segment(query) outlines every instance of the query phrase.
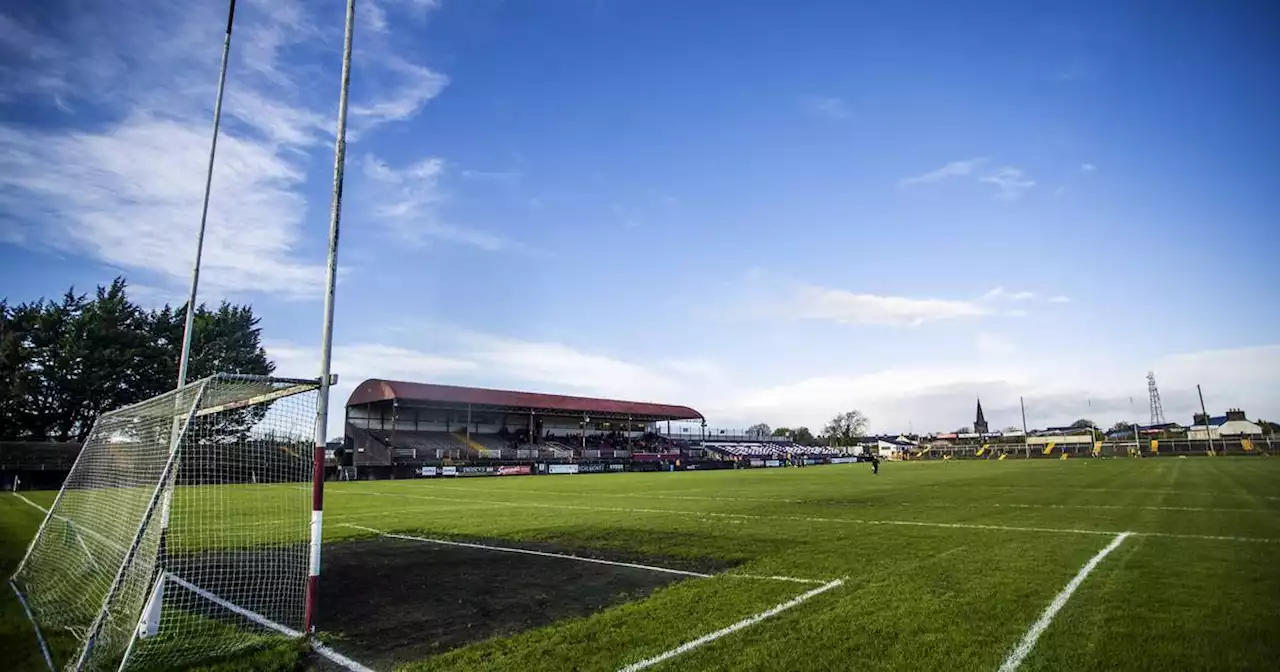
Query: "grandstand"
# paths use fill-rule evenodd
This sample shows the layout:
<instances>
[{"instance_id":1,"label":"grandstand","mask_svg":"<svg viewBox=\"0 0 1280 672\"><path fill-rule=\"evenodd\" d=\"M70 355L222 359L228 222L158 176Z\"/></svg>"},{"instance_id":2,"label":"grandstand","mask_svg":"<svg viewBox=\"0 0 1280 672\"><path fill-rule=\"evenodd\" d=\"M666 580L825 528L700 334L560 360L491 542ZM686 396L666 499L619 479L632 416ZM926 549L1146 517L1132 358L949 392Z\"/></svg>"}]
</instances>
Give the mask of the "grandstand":
<instances>
[{"instance_id":1,"label":"grandstand","mask_svg":"<svg viewBox=\"0 0 1280 672\"><path fill-rule=\"evenodd\" d=\"M417 466L453 462L612 460L658 461L682 459L691 445L657 435L653 430L658 422L702 420L703 416L692 408L673 405L372 379L362 382L351 394L346 407L346 436L350 451L350 464L361 478L383 478L411 472Z\"/></svg>"}]
</instances>

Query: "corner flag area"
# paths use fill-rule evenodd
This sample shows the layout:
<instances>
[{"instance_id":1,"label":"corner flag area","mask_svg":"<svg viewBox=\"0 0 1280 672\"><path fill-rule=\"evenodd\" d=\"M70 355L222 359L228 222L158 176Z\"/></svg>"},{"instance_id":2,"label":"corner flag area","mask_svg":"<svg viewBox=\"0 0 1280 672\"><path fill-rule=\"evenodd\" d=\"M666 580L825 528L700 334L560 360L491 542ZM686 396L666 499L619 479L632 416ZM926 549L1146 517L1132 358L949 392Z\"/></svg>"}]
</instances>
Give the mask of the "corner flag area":
<instances>
[{"instance_id":1,"label":"corner flag area","mask_svg":"<svg viewBox=\"0 0 1280 672\"><path fill-rule=\"evenodd\" d=\"M373 670L758 670L1271 669L1280 655L1276 608L1280 597L1280 462L1268 458L938 461L887 463L875 477L866 464L836 464L816 468L600 474L555 478L361 481L328 485L319 631L330 656L265 641L240 659L244 669L304 667L311 664ZM0 494L0 569L11 573L54 496L53 492ZM0 598L0 646L6 669L43 669L45 664L18 599L10 591ZM246 485L246 492L299 484ZM229 540L209 538L211 554Z\"/></svg>"}]
</instances>

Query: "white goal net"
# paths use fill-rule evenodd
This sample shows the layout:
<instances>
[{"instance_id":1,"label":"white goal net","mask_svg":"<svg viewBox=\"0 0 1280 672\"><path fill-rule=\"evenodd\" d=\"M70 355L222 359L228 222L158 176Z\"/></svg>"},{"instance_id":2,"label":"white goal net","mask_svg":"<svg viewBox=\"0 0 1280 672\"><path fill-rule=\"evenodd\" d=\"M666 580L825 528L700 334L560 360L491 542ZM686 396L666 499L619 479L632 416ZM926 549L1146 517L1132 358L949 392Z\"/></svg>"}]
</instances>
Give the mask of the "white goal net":
<instances>
[{"instance_id":1,"label":"white goal net","mask_svg":"<svg viewBox=\"0 0 1280 672\"><path fill-rule=\"evenodd\" d=\"M221 374L99 417L63 487L12 580L55 664L70 669L179 668L301 635L307 578L317 381Z\"/></svg>"}]
</instances>

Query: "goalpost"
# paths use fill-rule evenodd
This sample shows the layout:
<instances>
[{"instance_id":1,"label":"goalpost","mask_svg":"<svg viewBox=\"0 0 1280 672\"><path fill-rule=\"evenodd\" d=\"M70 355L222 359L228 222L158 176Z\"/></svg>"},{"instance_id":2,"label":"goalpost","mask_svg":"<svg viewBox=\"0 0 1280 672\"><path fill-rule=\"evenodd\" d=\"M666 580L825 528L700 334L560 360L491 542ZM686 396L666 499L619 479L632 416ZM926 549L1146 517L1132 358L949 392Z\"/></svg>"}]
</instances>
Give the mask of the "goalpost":
<instances>
[{"instance_id":1,"label":"goalpost","mask_svg":"<svg viewBox=\"0 0 1280 672\"><path fill-rule=\"evenodd\" d=\"M74 669L122 669L126 666L182 667L204 658L224 656L282 638L302 637L310 559L315 427L320 381L230 374L219 374L100 417L10 583L32 620L49 664Z\"/></svg>"}]
</instances>

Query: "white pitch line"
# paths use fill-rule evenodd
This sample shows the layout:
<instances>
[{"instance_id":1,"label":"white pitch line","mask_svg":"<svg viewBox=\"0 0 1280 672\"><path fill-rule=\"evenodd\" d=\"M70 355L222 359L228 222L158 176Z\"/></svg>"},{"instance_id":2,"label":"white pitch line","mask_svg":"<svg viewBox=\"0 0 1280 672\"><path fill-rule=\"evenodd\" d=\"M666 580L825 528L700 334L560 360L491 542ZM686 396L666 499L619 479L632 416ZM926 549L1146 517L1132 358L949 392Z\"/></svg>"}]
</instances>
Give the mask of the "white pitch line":
<instances>
[{"instance_id":1,"label":"white pitch line","mask_svg":"<svg viewBox=\"0 0 1280 672\"><path fill-rule=\"evenodd\" d=\"M729 572L715 575L719 577L777 581L807 584L823 584L827 581L814 579L807 579L795 577L774 575L763 575L741 574Z\"/></svg>"},{"instance_id":2,"label":"white pitch line","mask_svg":"<svg viewBox=\"0 0 1280 672\"><path fill-rule=\"evenodd\" d=\"M312 650L331 661L344 668L353 672L374 672L372 669L336 651L312 637L310 643Z\"/></svg>"},{"instance_id":3,"label":"white pitch line","mask_svg":"<svg viewBox=\"0 0 1280 672\"><path fill-rule=\"evenodd\" d=\"M22 495L15 492L13 495L27 504L47 514L48 510Z\"/></svg>"},{"instance_id":4,"label":"white pitch line","mask_svg":"<svg viewBox=\"0 0 1280 672\"><path fill-rule=\"evenodd\" d=\"M714 575L669 568L632 563L605 560L587 557L511 547L506 547L446 540L385 532L372 528L343 522L343 526L375 533L386 537L459 547L564 559L590 563L625 567L702 578L710 578Z\"/></svg>"},{"instance_id":5,"label":"white pitch line","mask_svg":"<svg viewBox=\"0 0 1280 672\"><path fill-rule=\"evenodd\" d=\"M1082 583L1104 558L1121 545L1131 534L1126 532L1119 534L1104 548L1086 563L1064 589L1060 592L1026 633L1020 642L1009 654L999 669L999 672L1015 672L1034 647L1039 637L1050 624L1055 616Z\"/></svg>"},{"instance_id":6,"label":"white pitch line","mask_svg":"<svg viewBox=\"0 0 1280 672\"><path fill-rule=\"evenodd\" d=\"M195 593L256 623L292 638L302 638L302 633L270 620L266 617L234 604L214 594L171 574L166 574L167 578ZM313 650L324 657L352 672L375 672L369 668L337 652L318 641L312 640L311 645ZM48 514L48 510L20 494L11 493L31 506ZM98 536L101 541L107 541L91 531L85 531L94 536ZM67 520L61 515L56 518ZM43 638L40 645L44 648Z\"/></svg>"},{"instance_id":7,"label":"white pitch line","mask_svg":"<svg viewBox=\"0 0 1280 672\"><path fill-rule=\"evenodd\" d=\"M694 649L762 621L794 607L821 593L843 585L843 579L837 579L802 594L786 602L776 605L770 609L737 622L731 625L693 640L653 657L636 662L621 668L618 672L637 672Z\"/></svg>"},{"instance_id":8,"label":"white pitch line","mask_svg":"<svg viewBox=\"0 0 1280 672\"><path fill-rule=\"evenodd\" d=\"M515 491L510 489L454 486L433 481L429 488L465 492L478 492L504 494L528 494L582 498L610 497L615 498L636 498L650 500L676 500L763 503L811 504L816 505L837 505L844 502L829 500L811 500L782 498L679 495L652 493L573 492L538 490L523 490ZM1279 513L1275 508L1232 508L1168 506L1077 504L1011 503L987 503L982 506L1035 509L1040 508L1057 509L1140 510L1201 512L1210 513L1236 513L1240 512ZM909 502L883 502L871 506L885 506L954 508L955 504L940 504Z\"/></svg>"},{"instance_id":9,"label":"white pitch line","mask_svg":"<svg viewBox=\"0 0 1280 672\"><path fill-rule=\"evenodd\" d=\"M68 523L72 525L81 546L90 557L91 562L93 560L92 555L85 546L83 539L79 538L80 532L96 540L106 546L121 553L127 552L124 547L92 529L77 527L75 521L65 516L55 514L52 518ZM11 493L16 497L22 500L29 505L47 514L50 510L17 493Z\"/></svg>"},{"instance_id":10,"label":"white pitch line","mask_svg":"<svg viewBox=\"0 0 1280 672\"><path fill-rule=\"evenodd\" d=\"M451 497L380 492L363 492L338 489L337 494L388 497L454 502L471 502L484 505L497 503L509 505L514 508L541 508L641 514L655 514L717 517L734 519L787 521L844 524L907 526L1018 532L1028 532L1112 536L1119 533L1113 530L1096 530L1073 528L1058 528L967 523L950 523L919 521L858 519L794 516L777 516L663 509L602 507L536 502L499 502ZM1280 543L1280 538L1222 536L1133 531L1127 533L1136 536L1150 536L1170 538L1257 543Z\"/></svg>"},{"instance_id":11,"label":"white pitch line","mask_svg":"<svg viewBox=\"0 0 1280 672\"><path fill-rule=\"evenodd\" d=\"M166 578L212 602L240 615L253 622L291 638L296 639L303 637L303 633L273 621L262 615L245 608L241 607L172 574L166 574ZM374 672L372 669L337 652L318 641L311 640L311 647L314 651L322 656L352 672Z\"/></svg>"}]
</instances>

